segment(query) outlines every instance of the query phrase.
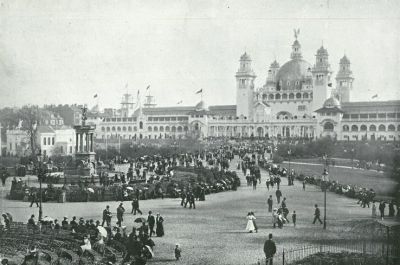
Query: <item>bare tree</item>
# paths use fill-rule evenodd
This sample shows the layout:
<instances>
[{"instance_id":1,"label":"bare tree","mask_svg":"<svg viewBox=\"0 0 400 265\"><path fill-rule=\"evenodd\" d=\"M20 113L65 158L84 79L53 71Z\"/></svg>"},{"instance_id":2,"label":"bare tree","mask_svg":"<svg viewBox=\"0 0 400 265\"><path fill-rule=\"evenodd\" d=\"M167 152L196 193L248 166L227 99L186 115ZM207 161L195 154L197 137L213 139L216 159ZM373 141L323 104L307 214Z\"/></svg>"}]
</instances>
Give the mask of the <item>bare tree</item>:
<instances>
[{"instance_id":1,"label":"bare tree","mask_svg":"<svg viewBox=\"0 0 400 265\"><path fill-rule=\"evenodd\" d=\"M22 122L22 130L26 131L28 138L30 148L31 152L31 156L34 157L37 155L39 147L37 141L37 129L39 118L39 107L37 106L23 106L19 111L18 116L19 118Z\"/></svg>"}]
</instances>

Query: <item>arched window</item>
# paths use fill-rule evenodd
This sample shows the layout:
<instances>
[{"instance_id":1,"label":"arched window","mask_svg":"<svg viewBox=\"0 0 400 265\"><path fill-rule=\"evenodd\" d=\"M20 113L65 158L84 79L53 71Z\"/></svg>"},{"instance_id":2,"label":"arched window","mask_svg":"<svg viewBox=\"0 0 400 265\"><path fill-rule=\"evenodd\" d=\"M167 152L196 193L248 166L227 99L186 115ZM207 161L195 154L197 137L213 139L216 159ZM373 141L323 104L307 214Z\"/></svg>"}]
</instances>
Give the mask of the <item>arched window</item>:
<instances>
[{"instance_id":1,"label":"arched window","mask_svg":"<svg viewBox=\"0 0 400 265\"><path fill-rule=\"evenodd\" d=\"M309 97L308 93L304 93L303 95L303 99L308 99Z\"/></svg>"},{"instance_id":2,"label":"arched window","mask_svg":"<svg viewBox=\"0 0 400 265\"><path fill-rule=\"evenodd\" d=\"M189 131L188 130L188 126L185 126L184 129L185 132Z\"/></svg>"},{"instance_id":3,"label":"arched window","mask_svg":"<svg viewBox=\"0 0 400 265\"><path fill-rule=\"evenodd\" d=\"M106 129L108 133L110 131L110 127L108 127Z\"/></svg>"},{"instance_id":4,"label":"arched window","mask_svg":"<svg viewBox=\"0 0 400 265\"><path fill-rule=\"evenodd\" d=\"M132 131L132 127L130 126L128 126L128 131L131 132Z\"/></svg>"},{"instance_id":5,"label":"arched window","mask_svg":"<svg viewBox=\"0 0 400 265\"><path fill-rule=\"evenodd\" d=\"M280 100L281 99L281 95L280 94L276 94L275 97L275 99Z\"/></svg>"},{"instance_id":6,"label":"arched window","mask_svg":"<svg viewBox=\"0 0 400 265\"><path fill-rule=\"evenodd\" d=\"M334 125L330 122L326 122L324 125L324 131L333 131L334 127Z\"/></svg>"},{"instance_id":7,"label":"arched window","mask_svg":"<svg viewBox=\"0 0 400 265\"><path fill-rule=\"evenodd\" d=\"M166 126L165 129L166 132L169 132L170 131L170 127L168 126Z\"/></svg>"},{"instance_id":8,"label":"arched window","mask_svg":"<svg viewBox=\"0 0 400 265\"><path fill-rule=\"evenodd\" d=\"M125 132L127 129L124 125L122 128L122 132L123 130Z\"/></svg>"},{"instance_id":9,"label":"arched window","mask_svg":"<svg viewBox=\"0 0 400 265\"><path fill-rule=\"evenodd\" d=\"M361 125L360 127L360 131L367 131L367 126L365 125Z\"/></svg>"},{"instance_id":10,"label":"arched window","mask_svg":"<svg viewBox=\"0 0 400 265\"><path fill-rule=\"evenodd\" d=\"M115 131L115 127L113 125L112 130L114 133Z\"/></svg>"},{"instance_id":11,"label":"arched window","mask_svg":"<svg viewBox=\"0 0 400 265\"><path fill-rule=\"evenodd\" d=\"M263 100L267 100L268 97L267 94L263 94L262 97Z\"/></svg>"},{"instance_id":12,"label":"arched window","mask_svg":"<svg viewBox=\"0 0 400 265\"><path fill-rule=\"evenodd\" d=\"M156 126L154 126L153 130L154 132L158 132L158 127Z\"/></svg>"},{"instance_id":13,"label":"arched window","mask_svg":"<svg viewBox=\"0 0 400 265\"><path fill-rule=\"evenodd\" d=\"M376 126L374 125L370 125L369 130L372 131L376 131Z\"/></svg>"},{"instance_id":14,"label":"arched window","mask_svg":"<svg viewBox=\"0 0 400 265\"><path fill-rule=\"evenodd\" d=\"M391 123L388 127L388 131L395 131L395 126L392 124Z\"/></svg>"},{"instance_id":15,"label":"arched window","mask_svg":"<svg viewBox=\"0 0 400 265\"><path fill-rule=\"evenodd\" d=\"M289 97L288 96L285 92L283 95L282 93L282 99L285 100Z\"/></svg>"},{"instance_id":16,"label":"arched window","mask_svg":"<svg viewBox=\"0 0 400 265\"><path fill-rule=\"evenodd\" d=\"M348 130L349 132L349 126L348 125L344 125L343 127L343 131L347 132Z\"/></svg>"},{"instance_id":17,"label":"arched window","mask_svg":"<svg viewBox=\"0 0 400 265\"><path fill-rule=\"evenodd\" d=\"M150 132L152 131L152 127L150 125L148 128L149 133Z\"/></svg>"},{"instance_id":18,"label":"arched window","mask_svg":"<svg viewBox=\"0 0 400 265\"><path fill-rule=\"evenodd\" d=\"M43 138L43 145L46 145L46 138L47 137Z\"/></svg>"},{"instance_id":19,"label":"arched window","mask_svg":"<svg viewBox=\"0 0 400 265\"><path fill-rule=\"evenodd\" d=\"M269 94L269 100L274 100L274 95L273 94Z\"/></svg>"},{"instance_id":20,"label":"arched window","mask_svg":"<svg viewBox=\"0 0 400 265\"><path fill-rule=\"evenodd\" d=\"M176 127L174 126L172 126L171 129L172 132L176 132Z\"/></svg>"},{"instance_id":21,"label":"arched window","mask_svg":"<svg viewBox=\"0 0 400 265\"><path fill-rule=\"evenodd\" d=\"M164 127L162 126L160 126L159 130L160 132L164 132Z\"/></svg>"},{"instance_id":22,"label":"arched window","mask_svg":"<svg viewBox=\"0 0 400 265\"><path fill-rule=\"evenodd\" d=\"M135 125L133 128L133 131L137 132L135 131L137 131L137 127Z\"/></svg>"},{"instance_id":23,"label":"arched window","mask_svg":"<svg viewBox=\"0 0 400 265\"><path fill-rule=\"evenodd\" d=\"M400 125L398 125L397 130L398 131L400 131Z\"/></svg>"},{"instance_id":24,"label":"arched window","mask_svg":"<svg viewBox=\"0 0 400 265\"><path fill-rule=\"evenodd\" d=\"M105 127L101 127L101 131L104 132L105 131Z\"/></svg>"},{"instance_id":25,"label":"arched window","mask_svg":"<svg viewBox=\"0 0 400 265\"><path fill-rule=\"evenodd\" d=\"M301 93L296 93L296 99L301 99L302 96Z\"/></svg>"},{"instance_id":26,"label":"arched window","mask_svg":"<svg viewBox=\"0 0 400 265\"><path fill-rule=\"evenodd\" d=\"M117 129L118 133L119 132L121 131L121 127L118 126Z\"/></svg>"},{"instance_id":27,"label":"arched window","mask_svg":"<svg viewBox=\"0 0 400 265\"><path fill-rule=\"evenodd\" d=\"M294 94L292 93L289 94L289 99L294 99Z\"/></svg>"},{"instance_id":28,"label":"arched window","mask_svg":"<svg viewBox=\"0 0 400 265\"><path fill-rule=\"evenodd\" d=\"M351 131L358 131L358 126L356 125L352 125L351 127Z\"/></svg>"},{"instance_id":29,"label":"arched window","mask_svg":"<svg viewBox=\"0 0 400 265\"><path fill-rule=\"evenodd\" d=\"M381 131L386 131L386 129L385 125L381 124L380 126L379 124L378 130Z\"/></svg>"},{"instance_id":30,"label":"arched window","mask_svg":"<svg viewBox=\"0 0 400 265\"><path fill-rule=\"evenodd\" d=\"M178 132L182 132L183 128L180 126L178 126L177 129Z\"/></svg>"},{"instance_id":31,"label":"arched window","mask_svg":"<svg viewBox=\"0 0 400 265\"><path fill-rule=\"evenodd\" d=\"M143 122L141 120L139 124L139 129L143 129Z\"/></svg>"}]
</instances>

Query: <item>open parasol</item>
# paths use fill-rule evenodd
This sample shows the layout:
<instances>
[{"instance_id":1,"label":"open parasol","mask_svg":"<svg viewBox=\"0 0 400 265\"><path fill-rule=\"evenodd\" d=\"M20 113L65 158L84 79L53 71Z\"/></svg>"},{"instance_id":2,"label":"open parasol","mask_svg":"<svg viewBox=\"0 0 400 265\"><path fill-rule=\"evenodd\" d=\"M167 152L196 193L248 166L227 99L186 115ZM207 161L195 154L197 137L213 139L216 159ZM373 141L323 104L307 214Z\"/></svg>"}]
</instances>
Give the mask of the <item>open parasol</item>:
<instances>
[{"instance_id":1,"label":"open parasol","mask_svg":"<svg viewBox=\"0 0 400 265\"><path fill-rule=\"evenodd\" d=\"M136 218L134 222L137 223L141 223L146 222L146 219L142 217L138 217L140 218Z\"/></svg>"}]
</instances>

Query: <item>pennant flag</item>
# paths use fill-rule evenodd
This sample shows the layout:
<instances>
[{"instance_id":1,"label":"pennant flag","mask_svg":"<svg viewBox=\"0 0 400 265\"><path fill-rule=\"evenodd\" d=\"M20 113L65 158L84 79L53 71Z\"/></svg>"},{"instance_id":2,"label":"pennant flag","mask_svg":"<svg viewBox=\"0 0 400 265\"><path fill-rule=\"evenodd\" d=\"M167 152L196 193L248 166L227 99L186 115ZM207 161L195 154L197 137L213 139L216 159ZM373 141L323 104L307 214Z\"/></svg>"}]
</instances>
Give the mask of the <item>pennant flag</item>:
<instances>
[{"instance_id":1,"label":"pennant flag","mask_svg":"<svg viewBox=\"0 0 400 265\"><path fill-rule=\"evenodd\" d=\"M181 101L177 102L177 104L179 104L183 103L182 99Z\"/></svg>"},{"instance_id":2,"label":"pennant flag","mask_svg":"<svg viewBox=\"0 0 400 265\"><path fill-rule=\"evenodd\" d=\"M194 94L199 94L203 92L203 90L201 89L199 90Z\"/></svg>"},{"instance_id":3,"label":"pennant flag","mask_svg":"<svg viewBox=\"0 0 400 265\"><path fill-rule=\"evenodd\" d=\"M150 86L149 84L146 89L147 91L150 87Z\"/></svg>"},{"instance_id":4,"label":"pennant flag","mask_svg":"<svg viewBox=\"0 0 400 265\"><path fill-rule=\"evenodd\" d=\"M328 83L328 87L332 87L332 83Z\"/></svg>"},{"instance_id":5,"label":"pennant flag","mask_svg":"<svg viewBox=\"0 0 400 265\"><path fill-rule=\"evenodd\" d=\"M378 97L378 94L374 94L376 95L372 96L372 100L373 99Z\"/></svg>"},{"instance_id":6,"label":"pennant flag","mask_svg":"<svg viewBox=\"0 0 400 265\"><path fill-rule=\"evenodd\" d=\"M98 94L96 94L92 97L97 98L98 96Z\"/></svg>"},{"instance_id":7,"label":"pennant flag","mask_svg":"<svg viewBox=\"0 0 400 265\"><path fill-rule=\"evenodd\" d=\"M138 96L139 98L140 90L138 90L137 94L137 98Z\"/></svg>"}]
</instances>

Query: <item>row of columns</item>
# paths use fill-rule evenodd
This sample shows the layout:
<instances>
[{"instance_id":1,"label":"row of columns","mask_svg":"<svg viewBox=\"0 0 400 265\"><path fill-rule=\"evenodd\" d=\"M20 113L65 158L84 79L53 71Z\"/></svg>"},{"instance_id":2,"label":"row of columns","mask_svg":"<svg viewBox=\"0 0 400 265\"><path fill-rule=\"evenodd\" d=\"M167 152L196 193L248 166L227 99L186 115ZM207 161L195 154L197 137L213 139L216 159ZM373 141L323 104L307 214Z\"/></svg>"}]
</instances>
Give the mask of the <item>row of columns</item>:
<instances>
[{"instance_id":1,"label":"row of columns","mask_svg":"<svg viewBox=\"0 0 400 265\"><path fill-rule=\"evenodd\" d=\"M93 146L93 137L94 133L90 132L91 133L80 132L76 132L76 146L75 148L76 152L92 152L94 151Z\"/></svg>"},{"instance_id":2,"label":"row of columns","mask_svg":"<svg viewBox=\"0 0 400 265\"><path fill-rule=\"evenodd\" d=\"M249 137L252 133L254 137L259 136L259 129L257 128L262 128L262 136L266 136L267 132L270 137L278 136L279 133L283 137L290 137L295 136L303 138L306 137L313 137L315 134L315 128L312 126L287 126L284 125L280 126L270 126L266 127L258 126L216 126L210 127L209 134L211 136L219 137L220 136L236 136Z\"/></svg>"}]
</instances>

